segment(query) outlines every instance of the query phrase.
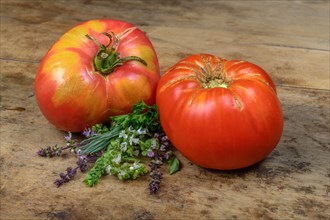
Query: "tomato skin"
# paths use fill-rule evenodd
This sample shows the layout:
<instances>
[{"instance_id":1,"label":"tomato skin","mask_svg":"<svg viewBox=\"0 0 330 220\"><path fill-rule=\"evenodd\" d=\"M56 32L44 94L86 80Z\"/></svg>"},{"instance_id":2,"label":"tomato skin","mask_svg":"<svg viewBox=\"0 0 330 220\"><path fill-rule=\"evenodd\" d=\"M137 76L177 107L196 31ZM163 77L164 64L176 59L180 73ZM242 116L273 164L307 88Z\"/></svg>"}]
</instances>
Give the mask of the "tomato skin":
<instances>
[{"instance_id":1,"label":"tomato skin","mask_svg":"<svg viewBox=\"0 0 330 220\"><path fill-rule=\"evenodd\" d=\"M283 126L283 117L280 103L277 97L275 85L267 73L259 67L249 62L234 60L230 61L206 54L197 54L185 58L167 70L158 83L156 94L156 101L159 108L160 120L166 134L177 149L188 159L201 167L222 170L229 170L247 167L264 159L277 145L282 134Z\"/></svg>"},{"instance_id":2,"label":"tomato skin","mask_svg":"<svg viewBox=\"0 0 330 220\"><path fill-rule=\"evenodd\" d=\"M79 132L94 124L104 122L111 116L129 113L133 105L142 100L151 105L155 103L155 94L157 83L160 77L158 60L154 49L150 41L143 32L131 24L117 20L91 20L79 24L68 31L51 47L40 63L35 80L35 92L38 104L43 115L54 125L61 130L75 132ZM107 76L103 75L95 69L93 60L99 49L98 45L90 39L85 36L87 34L93 37L102 44L106 45L111 41L102 32L113 33L118 37L118 44L116 50L122 58L130 56L136 56L143 59L147 63L147 67L140 62L136 61L128 61L124 63Z\"/></svg>"}]
</instances>

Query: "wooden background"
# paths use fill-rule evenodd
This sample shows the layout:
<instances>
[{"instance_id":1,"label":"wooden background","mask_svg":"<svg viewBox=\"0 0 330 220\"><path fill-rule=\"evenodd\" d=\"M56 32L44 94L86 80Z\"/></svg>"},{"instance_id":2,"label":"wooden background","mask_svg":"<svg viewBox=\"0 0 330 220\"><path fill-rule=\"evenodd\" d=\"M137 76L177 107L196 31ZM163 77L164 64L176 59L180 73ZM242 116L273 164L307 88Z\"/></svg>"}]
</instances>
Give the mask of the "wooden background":
<instances>
[{"instance_id":1,"label":"wooden background","mask_svg":"<svg viewBox=\"0 0 330 220\"><path fill-rule=\"evenodd\" d=\"M243 1L189 0L185 1L137 0L103 1L89 0L55 1L39 0L1 0L1 53L0 57L1 73L1 141L0 219L330 219L330 177L329 126L330 122L329 89L329 1ZM162 73L179 60L193 53L209 53L229 59L242 59L258 64L266 70L275 81L283 108L285 123L284 133L278 146L266 160L249 168L230 172L205 170L192 164L176 152L183 165L180 172L171 176L165 175L158 195L148 195L148 175L136 181L122 182L110 176L105 177L95 188L88 188L82 182L84 175L78 174L75 180L59 188L54 187L53 182L59 173L75 163L75 157L70 154L62 158L47 159L38 157L35 152L41 147L58 143L65 144L62 133L49 124L39 111L34 95L34 78L40 60L52 44L67 30L82 21L100 18L119 19L135 24L147 34L157 51Z\"/></svg>"}]
</instances>

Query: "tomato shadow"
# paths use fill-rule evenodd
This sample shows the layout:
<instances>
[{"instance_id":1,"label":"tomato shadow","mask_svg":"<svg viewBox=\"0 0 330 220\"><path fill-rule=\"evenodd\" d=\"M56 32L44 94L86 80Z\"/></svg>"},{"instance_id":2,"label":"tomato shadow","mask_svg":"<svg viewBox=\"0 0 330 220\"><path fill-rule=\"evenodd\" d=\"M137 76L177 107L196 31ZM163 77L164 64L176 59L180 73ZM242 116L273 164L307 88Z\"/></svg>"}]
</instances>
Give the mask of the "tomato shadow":
<instances>
[{"instance_id":1,"label":"tomato shadow","mask_svg":"<svg viewBox=\"0 0 330 220\"><path fill-rule=\"evenodd\" d=\"M240 177L244 177L247 175L253 174L259 176L257 177L264 176L268 176L268 175L270 172L270 170L268 169L263 165L267 158L247 167L237 169L229 170L219 170L207 168L202 168L209 172L215 174L219 174L227 176L227 177L230 176L236 177L234 176Z\"/></svg>"}]
</instances>

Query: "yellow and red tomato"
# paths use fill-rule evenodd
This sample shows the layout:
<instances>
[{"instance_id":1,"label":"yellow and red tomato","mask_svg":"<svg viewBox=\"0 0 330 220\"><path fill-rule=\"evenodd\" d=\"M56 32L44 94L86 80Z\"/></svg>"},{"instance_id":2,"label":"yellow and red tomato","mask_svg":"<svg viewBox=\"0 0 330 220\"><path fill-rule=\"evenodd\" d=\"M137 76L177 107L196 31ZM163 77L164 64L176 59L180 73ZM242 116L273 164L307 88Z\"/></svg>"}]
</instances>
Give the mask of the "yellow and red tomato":
<instances>
[{"instance_id":1,"label":"yellow and red tomato","mask_svg":"<svg viewBox=\"0 0 330 220\"><path fill-rule=\"evenodd\" d=\"M105 121L111 116L129 113L133 105L142 100L150 105L155 103L155 90L160 77L158 59L151 42L143 32L131 24L117 20L91 20L79 24L68 31L53 45L41 61L35 80L35 94L41 111L46 118L59 129L67 131L78 132L89 126ZM114 65L112 69L108 66Z\"/></svg>"},{"instance_id":2,"label":"yellow and red tomato","mask_svg":"<svg viewBox=\"0 0 330 220\"><path fill-rule=\"evenodd\" d=\"M283 117L280 103L277 96L275 85L267 73L255 64L243 61L222 59L209 54L199 54L187 57L167 70L158 83L156 95L156 101L159 108L160 119L163 129L176 148L187 158L201 167L224 170L243 168L258 162L263 159L275 148L279 141L283 130Z\"/></svg>"}]
</instances>

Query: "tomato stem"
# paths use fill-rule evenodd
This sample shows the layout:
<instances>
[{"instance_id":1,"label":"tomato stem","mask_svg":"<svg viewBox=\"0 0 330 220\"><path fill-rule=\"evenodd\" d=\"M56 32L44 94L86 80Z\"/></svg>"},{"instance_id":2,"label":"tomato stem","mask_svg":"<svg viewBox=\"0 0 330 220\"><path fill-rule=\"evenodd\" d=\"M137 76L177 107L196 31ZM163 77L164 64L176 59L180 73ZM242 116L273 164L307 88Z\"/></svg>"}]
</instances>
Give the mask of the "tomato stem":
<instances>
[{"instance_id":1,"label":"tomato stem","mask_svg":"<svg viewBox=\"0 0 330 220\"><path fill-rule=\"evenodd\" d=\"M225 88L229 88L230 84L230 81L227 81L223 79L219 78L213 78L215 79L211 79L206 81L202 83L203 88L218 88L216 87Z\"/></svg>"},{"instance_id":2,"label":"tomato stem","mask_svg":"<svg viewBox=\"0 0 330 220\"><path fill-rule=\"evenodd\" d=\"M120 54L116 51L117 46L119 41L115 34L111 31L112 35L108 33L104 32L103 34L109 38L109 43L106 45L101 44L100 42L93 37L87 34L86 33L86 37L93 41L95 43L99 46L99 49L96 55L93 60L95 69L101 73L102 75L106 76L113 72L114 71L116 67L123 65L125 62L129 61L133 61L133 60L141 62L143 65L147 66L147 65L146 61L139 57L135 56L130 56L122 58L120 58ZM115 41L113 45L111 46L112 42L114 37Z\"/></svg>"}]
</instances>

